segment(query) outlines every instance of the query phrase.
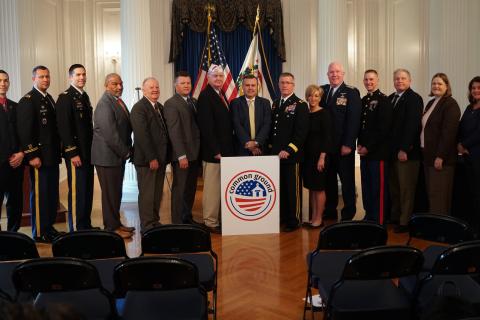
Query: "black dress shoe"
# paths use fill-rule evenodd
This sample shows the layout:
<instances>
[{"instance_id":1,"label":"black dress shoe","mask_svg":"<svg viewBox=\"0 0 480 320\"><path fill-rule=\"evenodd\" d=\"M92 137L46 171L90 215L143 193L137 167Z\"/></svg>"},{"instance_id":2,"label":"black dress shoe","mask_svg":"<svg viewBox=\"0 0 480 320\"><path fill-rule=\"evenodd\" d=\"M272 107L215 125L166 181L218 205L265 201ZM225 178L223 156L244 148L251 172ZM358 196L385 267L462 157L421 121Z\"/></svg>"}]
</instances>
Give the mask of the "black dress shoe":
<instances>
[{"instance_id":1,"label":"black dress shoe","mask_svg":"<svg viewBox=\"0 0 480 320\"><path fill-rule=\"evenodd\" d=\"M219 226L215 227L203 226L209 231L211 232L209 233L217 234L221 234L221 230Z\"/></svg>"},{"instance_id":2,"label":"black dress shoe","mask_svg":"<svg viewBox=\"0 0 480 320\"><path fill-rule=\"evenodd\" d=\"M282 230L285 232L292 232L298 229L299 227L299 225L288 225Z\"/></svg>"},{"instance_id":3,"label":"black dress shoe","mask_svg":"<svg viewBox=\"0 0 480 320\"><path fill-rule=\"evenodd\" d=\"M191 219L187 219L183 221L183 224L189 224L197 226L204 226L204 224L202 223L196 222L195 220Z\"/></svg>"},{"instance_id":4,"label":"black dress shoe","mask_svg":"<svg viewBox=\"0 0 480 320\"><path fill-rule=\"evenodd\" d=\"M50 232L44 234L39 237L35 237L35 241L41 243L52 243L53 241L57 236L58 235L54 235Z\"/></svg>"},{"instance_id":5,"label":"black dress shoe","mask_svg":"<svg viewBox=\"0 0 480 320\"><path fill-rule=\"evenodd\" d=\"M56 230L56 229L52 227L47 233L47 234L51 234L49 235L56 237L60 235L66 234L66 232Z\"/></svg>"},{"instance_id":6,"label":"black dress shoe","mask_svg":"<svg viewBox=\"0 0 480 320\"><path fill-rule=\"evenodd\" d=\"M396 225L394 228L393 232L398 234L399 233L407 233L408 231L408 226L404 225Z\"/></svg>"}]
</instances>

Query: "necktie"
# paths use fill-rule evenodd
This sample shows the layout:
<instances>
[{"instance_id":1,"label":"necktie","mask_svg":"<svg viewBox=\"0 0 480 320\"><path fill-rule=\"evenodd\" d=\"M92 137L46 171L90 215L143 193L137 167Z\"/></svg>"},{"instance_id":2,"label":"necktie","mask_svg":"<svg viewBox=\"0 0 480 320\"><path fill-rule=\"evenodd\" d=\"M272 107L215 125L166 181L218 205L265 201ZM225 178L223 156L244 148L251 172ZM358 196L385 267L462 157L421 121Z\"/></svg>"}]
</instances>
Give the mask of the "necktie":
<instances>
[{"instance_id":1,"label":"necktie","mask_svg":"<svg viewBox=\"0 0 480 320\"><path fill-rule=\"evenodd\" d=\"M282 98L280 101L280 103L279 107L281 108L283 105L285 101L286 100Z\"/></svg>"},{"instance_id":2,"label":"necktie","mask_svg":"<svg viewBox=\"0 0 480 320\"><path fill-rule=\"evenodd\" d=\"M8 111L7 106L7 102L6 98L0 98L0 103L3 107L4 111L6 112Z\"/></svg>"},{"instance_id":3,"label":"necktie","mask_svg":"<svg viewBox=\"0 0 480 320\"><path fill-rule=\"evenodd\" d=\"M329 103L333 95L334 90L333 86L332 88L331 86L327 96L326 103L327 104Z\"/></svg>"},{"instance_id":4,"label":"necktie","mask_svg":"<svg viewBox=\"0 0 480 320\"><path fill-rule=\"evenodd\" d=\"M117 100L119 105L120 105L122 109L128 117L128 110L125 104L121 98L118 98Z\"/></svg>"},{"instance_id":5,"label":"necktie","mask_svg":"<svg viewBox=\"0 0 480 320\"><path fill-rule=\"evenodd\" d=\"M256 139L255 138L255 111L254 100L248 100L249 121L250 127L250 135L252 140Z\"/></svg>"},{"instance_id":6,"label":"necktie","mask_svg":"<svg viewBox=\"0 0 480 320\"><path fill-rule=\"evenodd\" d=\"M196 112L197 114L197 109L195 105L195 104L191 98L187 98L187 104L191 107L195 114Z\"/></svg>"},{"instance_id":7,"label":"necktie","mask_svg":"<svg viewBox=\"0 0 480 320\"><path fill-rule=\"evenodd\" d=\"M154 104L154 107L158 114L164 130L165 132L166 134L167 132L166 124L165 122L163 114L163 111L158 102Z\"/></svg>"},{"instance_id":8,"label":"necktie","mask_svg":"<svg viewBox=\"0 0 480 320\"><path fill-rule=\"evenodd\" d=\"M393 99L392 102L393 107L395 108L397 102L400 96L397 94L395 94Z\"/></svg>"},{"instance_id":9,"label":"necktie","mask_svg":"<svg viewBox=\"0 0 480 320\"><path fill-rule=\"evenodd\" d=\"M228 110L228 107L229 109L228 104L226 100L225 97L224 97L222 92L220 92L219 95L223 103L227 108Z\"/></svg>"}]
</instances>

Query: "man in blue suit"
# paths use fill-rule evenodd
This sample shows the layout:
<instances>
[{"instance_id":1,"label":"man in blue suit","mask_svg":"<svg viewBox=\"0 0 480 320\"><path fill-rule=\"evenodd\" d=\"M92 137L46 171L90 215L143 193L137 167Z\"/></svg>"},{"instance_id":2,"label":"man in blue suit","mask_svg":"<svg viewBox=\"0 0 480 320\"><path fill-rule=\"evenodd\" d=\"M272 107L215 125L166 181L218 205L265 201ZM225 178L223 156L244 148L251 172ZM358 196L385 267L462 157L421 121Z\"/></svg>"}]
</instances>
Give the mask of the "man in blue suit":
<instances>
[{"instance_id":1,"label":"man in blue suit","mask_svg":"<svg viewBox=\"0 0 480 320\"><path fill-rule=\"evenodd\" d=\"M231 106L231 112L236 141L235 146L236 155L242 156L257 155L262 155L270 131L271 117L271 108L269 100L257 96L258 90L258 79L253 75L248 75L244 77L242 85L244 95L233 100Z\"/></svg>"},{"instance_id":2,"label":"man in blue suit","mask_svg":"<svg viewBox=\"0 0 480 320\"><path fill-rule=\"evenodd\" d=\"M321 105L331 112L332 118L334 122L334 149L333 153L328 155L327 166L326 206L325 213L325 218L337 218L338 190L337 173L340 178L342 186L342 191L344 206L341 212L341 220L352 220L356 212L355 177L354 169L355 163L355 154L356 140L359 132L361 115L361 100L359 92L355 87L349 86L344 83L344 68L339 62L333 62L329 64L327 76L329 80L329 84L322 86L325 94L322 98Z\"/></svg>"}]
</instances>

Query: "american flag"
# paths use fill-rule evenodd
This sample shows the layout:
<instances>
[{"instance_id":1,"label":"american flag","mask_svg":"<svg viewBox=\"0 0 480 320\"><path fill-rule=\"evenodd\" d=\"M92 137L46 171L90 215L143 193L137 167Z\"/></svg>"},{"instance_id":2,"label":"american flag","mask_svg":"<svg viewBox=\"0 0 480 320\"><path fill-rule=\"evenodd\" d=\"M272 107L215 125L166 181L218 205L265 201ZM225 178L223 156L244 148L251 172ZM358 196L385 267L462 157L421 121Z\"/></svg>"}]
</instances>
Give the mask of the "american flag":
<instances>
[{"instance_id":1,"label":"american flag","mask_svg":"<svg viewBox=\"0 0 480 320\"><path fill-rule=\"evenodd\" d=\"M208 70L211 64L214 64L222 66L224 73L224 83L221 90L229 103L239 95L231 72L226 61L225 56L221 47L213 25L212 24L203 52L202 60L193 91L193 97L198 98L199 94L206 86L208 82L207 75ZM209 62L209 51L211 60Z\"/></svg>"},{"instance_id":2,"label":"american flag","mask_svg":"<svg viewBox=\"0 0 480 320\"><path fill-rule=\"evenodd\" d=\"M235 192L234 200L237 206L242 209L248 212L254 212L263 207L267 199L266 196L266 191L263 185L254 180L247 180L239 185Z\"/></svg>"}]
</instances>

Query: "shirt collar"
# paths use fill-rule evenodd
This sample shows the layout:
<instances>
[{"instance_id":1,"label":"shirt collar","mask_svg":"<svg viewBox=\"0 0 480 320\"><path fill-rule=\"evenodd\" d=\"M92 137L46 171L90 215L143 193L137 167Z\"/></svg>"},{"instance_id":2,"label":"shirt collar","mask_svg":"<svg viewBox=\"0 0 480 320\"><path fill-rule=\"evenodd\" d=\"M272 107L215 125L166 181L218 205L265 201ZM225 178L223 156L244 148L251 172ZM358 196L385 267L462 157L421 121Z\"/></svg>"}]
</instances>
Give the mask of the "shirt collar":
<instances>
[{"instance_id":1,"label":"shirt collar","mask_svg":"<svg viewBox=\"0 0 480 320\"><path fill-rule=\"evenodd\" d=\"M75 89L81 94L85 93L84 92L84 91L72 84L70 85Z\"/></svg>"},{"instance_id":2,"label":"shirt collar","mask_svg":"<svg viewBox=\"0 0 480 320\"><path fill-rule=\"evenodd\" d=\"M44 97L48 96L47 95L47 93L45 93L40 90L34 85L34 89L35 89Z\"/></svg>"},{"instance_id":3,"label":"shirt collar","mask_svg":"<svg viewBox=\"0 0 480 320\"><path fill-rule=\"evenodd\" d=\"M291 93L289 96L285 97L281 97L281 101L283 98L284 102L288 100L291 96L293 96L294 93Z\"/></svg>"}]
</instances>

